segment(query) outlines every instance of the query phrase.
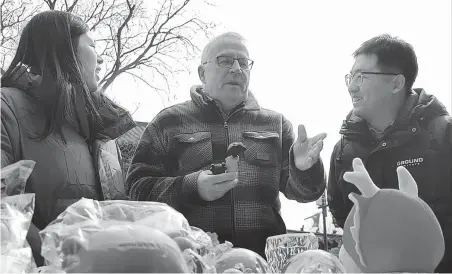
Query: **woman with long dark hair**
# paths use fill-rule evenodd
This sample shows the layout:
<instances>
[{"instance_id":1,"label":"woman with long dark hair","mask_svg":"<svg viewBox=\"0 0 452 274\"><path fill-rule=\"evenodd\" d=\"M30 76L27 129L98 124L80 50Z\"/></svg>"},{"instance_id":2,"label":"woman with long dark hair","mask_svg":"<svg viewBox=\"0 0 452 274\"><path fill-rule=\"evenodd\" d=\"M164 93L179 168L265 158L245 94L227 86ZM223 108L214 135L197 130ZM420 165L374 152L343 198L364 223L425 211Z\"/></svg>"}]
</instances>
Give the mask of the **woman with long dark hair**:
<instances>
[{"instance_id":1,"label":"woman with long dark hair","mask_svg":"<svg viewBox=\"0 0 452 274\"><path fill-rule=\"evenodd\" d=\"M9 67L1 79L2 88L1 99L1 163L3 167L24 159L34 160L36 164L26 186L26 192L36 193L35 210L31 226L27 238L32 248L35 259L38 266L43 264L40 254L41 242L38 233L71 204L83 197L100 200L107 199L126 199L119 157L120 153L114 140L135 125L129 113L112 102L98 90L99 71L102 60L96 53L94 41L85 22L78 17L69 13L58 11L47 11L35 15L28 23L22 32L17 51Z\"/></svg>"}]
</instances>

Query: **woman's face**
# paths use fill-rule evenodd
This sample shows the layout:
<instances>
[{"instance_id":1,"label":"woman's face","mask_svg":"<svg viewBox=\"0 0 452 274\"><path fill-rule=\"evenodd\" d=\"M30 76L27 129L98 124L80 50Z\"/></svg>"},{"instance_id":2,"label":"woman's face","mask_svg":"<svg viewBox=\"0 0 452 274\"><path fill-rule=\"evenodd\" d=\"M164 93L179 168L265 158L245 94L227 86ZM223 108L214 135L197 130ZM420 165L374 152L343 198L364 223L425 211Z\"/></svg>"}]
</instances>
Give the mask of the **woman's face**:
<instances>
[{"instance_id":1,"label":"woman's face","mask_svg":"<svg viewBox=\"0 0 452 274\"><path fill-rule=\"evenodd\" d=\"M78 45L77 49L79 61L81 64L81 70L82 76L88 88L91 92L97 91L99 78L100 65L103 61L101 57L97 55L95 48L95 43L91 36L92 35L88 32L79 37Z\"/></svg>"}]
</instances>

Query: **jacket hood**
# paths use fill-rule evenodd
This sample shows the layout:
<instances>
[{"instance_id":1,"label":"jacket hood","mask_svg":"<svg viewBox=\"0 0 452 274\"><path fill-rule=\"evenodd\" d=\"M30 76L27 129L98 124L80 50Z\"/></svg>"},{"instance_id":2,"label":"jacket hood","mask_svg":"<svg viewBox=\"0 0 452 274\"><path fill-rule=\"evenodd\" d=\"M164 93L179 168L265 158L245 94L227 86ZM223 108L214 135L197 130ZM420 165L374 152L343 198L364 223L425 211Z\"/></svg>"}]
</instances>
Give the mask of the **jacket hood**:
<instances>
[{"instance_id":1,"label":"jacket hood","mask_svg":"<svg viewBox=\"0 0 452 274\"><path fill-rule=\"evenodd\" d=\"M100 92L92 92L93 100L101 117L102 125L91 125L87 118L87 116L82 100L76 100L76 107L79 124L79 131L88 138L101 139L99 140L111 139L115 139L136 126L129 112L124 109ZM46 83L42 81L43 77L31 69L21 65L12 76L13 88L16 88L25 92L33 97L38 96L36 95L52 98L56 88L54 84Z\"/></svg>"},{"instance_id":2,"label":"jacket hood","mask_svg":"<svg viewBox=\"0 0 452 274\"><path fill-rule=\"evenodd\" d=\"M208 96L204 91L204 88L200 85L195 85L191 87L190 91L190 95L192 100L198 107L203 108L209 105L213 104L217 106L218 108L219 104L219 103L213 99ZM258 110L261 108L260 107L256 99L251 91L248 91L248 95L246 101L242 102L244 111L245 110Z\"/></svg>"},{"instance_id":3,"label":"jacket hood","mask_svg":"<svg viewBox=\"0 0 452 274\"><path fill-rule=\"evenodd\" d=\"M413 89L399 113L394 123L394 126L402 126L421 119L430 120L439 116L448 115L446 108L435 96L427 94L424 89ZM353 115L353 111L351 111L344 121L340 130L340 134L349 137L366 134L364 135L370 134L367 122Z\"/></svg>"}]
</instances>

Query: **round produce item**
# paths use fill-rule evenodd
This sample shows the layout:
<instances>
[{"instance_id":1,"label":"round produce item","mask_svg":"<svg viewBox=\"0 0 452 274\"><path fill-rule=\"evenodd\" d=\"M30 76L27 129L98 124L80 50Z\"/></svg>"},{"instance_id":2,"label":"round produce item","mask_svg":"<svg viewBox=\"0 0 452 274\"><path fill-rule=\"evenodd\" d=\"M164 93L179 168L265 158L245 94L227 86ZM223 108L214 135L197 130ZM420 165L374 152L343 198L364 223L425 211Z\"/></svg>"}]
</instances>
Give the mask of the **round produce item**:
<instances>
[{"instance_id":1,"label":"round produce item","mask_svg":"<svg viewBox=\"0 0 452 274\"><path fill-rule=\"evenodd\" d=\"M254 252L250 250L242 248L232 248L222 254L214 260L214 265L217 273L241 273L239 271L246 273L272 273L271 269L265 260L261 256Z\"/></svg>"},{"instance_id":2,"label":"round produce item","mask_svg":"<svg viewBox=\"0 0 452 274\"><path fill-rule=\"evenodd\" d=\"M308 250L300 253L290 259L285 269L284 273L346 273L345 268L338 258L332 254L327 252L323 250Z\"/></svg>"},{"instance_id":3,"label":"round produce item","mask_svg":"<svg viewBox=\"0 0 452 274\"><path fill-rule=\"evenodd\" d=\"M181 251L176 243L168 236L162 232L151 228L137 225L120 225L109 227L102 231L90 235L85 239L68 238L69 243L63 243L65 255L63 261L64 270L68 273L188 273L188 269Z\"/></svg>"}]
</instances>

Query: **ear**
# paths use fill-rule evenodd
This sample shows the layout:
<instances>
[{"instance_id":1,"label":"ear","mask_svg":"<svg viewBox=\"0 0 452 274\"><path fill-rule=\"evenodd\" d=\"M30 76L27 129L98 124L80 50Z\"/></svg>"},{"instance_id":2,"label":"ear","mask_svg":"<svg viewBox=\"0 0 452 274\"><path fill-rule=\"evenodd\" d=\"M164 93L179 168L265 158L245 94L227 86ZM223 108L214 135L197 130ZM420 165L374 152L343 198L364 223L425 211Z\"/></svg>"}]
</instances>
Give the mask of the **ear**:
<instances>
[{"instance_id":1,"label":"ear","mask_svg":"<svg viewBox=\"0 0 452 274\"><path fill-rule=\"evenodd\" d=\"M407 194L414 195L412 196L418 197L418 189L416 181L414 179L410 173L405 167L401 166L397 168L397 173L399 185L399 190Z\"/></svg>"},{"instance_id":2,"label":"ear","mask_svg":"<svg viewBox=\"0 0 452 274\"><path fill-rule=\"evenodd\" d=\"M405 84L406 79L405 78L402 74L398 74L393 80L393 89L392 93L395 94L399 92L404 90Z\"/></svg>"},{"instance_id":3,"label":"ear","mask_svg":"<svg viewBox=\"0 0 452 274\"><path fill-rule=\"evenodd\" d=\"M206 83L205 76L205 71L203 65L199 65L198 68L198 74L199 78L201 81L201 82L205 84Z\"/></svg>"}]
</instances>

